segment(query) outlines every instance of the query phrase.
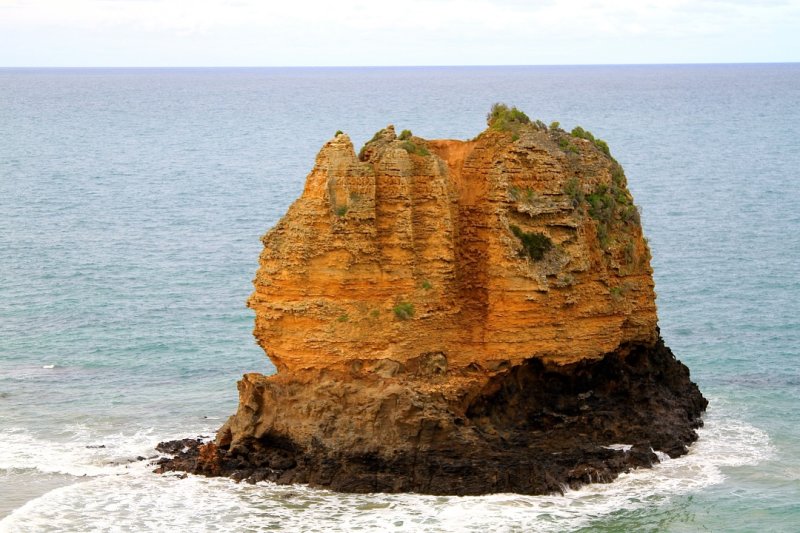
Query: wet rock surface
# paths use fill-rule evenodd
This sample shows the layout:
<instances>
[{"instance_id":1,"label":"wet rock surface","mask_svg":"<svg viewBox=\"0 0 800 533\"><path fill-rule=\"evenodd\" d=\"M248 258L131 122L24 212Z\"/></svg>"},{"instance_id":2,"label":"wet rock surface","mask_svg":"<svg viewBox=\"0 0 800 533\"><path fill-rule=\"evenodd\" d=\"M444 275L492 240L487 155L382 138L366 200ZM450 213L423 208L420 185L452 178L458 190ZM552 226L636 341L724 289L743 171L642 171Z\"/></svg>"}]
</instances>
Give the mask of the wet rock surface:
<instances>
[{"instance_id":1,"label":"wet rock surface","mask_svg":"<svg viewBox=\"0 0 800 533\"><path fill-rule=\"evenodd\" d=\"M371 451L330 447L318 440L308 447L273 433L244 441L233 447L191 439L160 444L158 450L177 454L172 458L160 460L157 472L175 470L204 475L223 475L247 482L271 481L283 484L299 483L346 492L415 492L433 494L475 495L496 492L539 494L557 492L589 483L612 482L619 473L659 462L654 449L675 457L685 454L688 446L698 438L695 429L702 425L701 415L707 404L685 368L661 342L653 346L627 346L596 361L586 361L564 366L546 365L535 358L490 379L466 407L439 401L439 411L428 410L414 418L401 409L392 414L398 424L417 427L416 435L394 449L383 447ZM371 416L371 409L360 409L351 416ZM375 381L363 384L374 392ZM440 419L430 417L432 412L439 412Z\"/></svg>"}]
</instances>

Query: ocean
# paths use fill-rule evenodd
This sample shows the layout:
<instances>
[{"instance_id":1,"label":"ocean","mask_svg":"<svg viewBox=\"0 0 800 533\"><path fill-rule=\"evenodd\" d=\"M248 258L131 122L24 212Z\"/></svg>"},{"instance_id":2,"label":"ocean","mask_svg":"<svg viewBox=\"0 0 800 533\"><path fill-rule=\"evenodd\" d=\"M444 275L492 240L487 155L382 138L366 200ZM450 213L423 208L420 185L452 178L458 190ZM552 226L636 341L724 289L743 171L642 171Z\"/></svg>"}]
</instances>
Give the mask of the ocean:
<instances>
[{"instance_id":1,"label":"ocean","mask_svg":"<svg viewBox=\"0 0 800 533\"><path fill-rule=\"evenodd\" d=\"M384 68L126 69L0 69L0 531L602 531L799 531L800 521L800 64L726 65ZM245 308L264 235L299 195L318 149L340 129L350 134L357 148L388 123L427 138L471 138L484 129L489 106L498 101L518 106L534 119L586 128L607 141L626 171L652 251L661 333L711 402L700 437L687 456L623 475L616 481L549 496L440 497L416 495L345 495L303 487L151 474L155 443L172 438L212 434L237 407L236 381L243 373L275 371L252 337L253 313Z\"/></svg>"}]
</instances>

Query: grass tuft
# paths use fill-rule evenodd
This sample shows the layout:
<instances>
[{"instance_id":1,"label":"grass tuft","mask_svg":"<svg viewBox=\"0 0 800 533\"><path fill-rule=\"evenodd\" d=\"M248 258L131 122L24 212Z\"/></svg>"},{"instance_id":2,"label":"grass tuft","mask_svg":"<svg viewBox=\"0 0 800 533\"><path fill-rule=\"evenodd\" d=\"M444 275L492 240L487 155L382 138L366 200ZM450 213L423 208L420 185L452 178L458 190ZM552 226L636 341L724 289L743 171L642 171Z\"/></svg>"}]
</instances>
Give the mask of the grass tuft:
<instances>
[{"instance_id":1,"label":"grass tuft","mask_svg":"<svg viewBox=\"0 0 800 533\"><path fill-rule=\"evenodd\" d=\"M407 320L413 317L414 313L414 307L412 303L406 302L401 302L393 307L393 311L396 317L401 320Z\"/></svg>"}]
</instances>

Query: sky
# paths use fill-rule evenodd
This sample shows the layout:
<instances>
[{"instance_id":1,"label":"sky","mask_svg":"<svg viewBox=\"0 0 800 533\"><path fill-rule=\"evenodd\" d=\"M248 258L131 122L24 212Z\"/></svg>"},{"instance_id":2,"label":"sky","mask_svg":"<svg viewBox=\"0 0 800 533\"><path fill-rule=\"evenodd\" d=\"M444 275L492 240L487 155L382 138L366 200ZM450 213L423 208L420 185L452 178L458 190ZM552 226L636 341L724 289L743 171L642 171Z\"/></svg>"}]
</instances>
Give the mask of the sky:
<instances>
[{"instance_id":1,"label":"sky","mask_svg":"<svg viewBox=\"0 0 800 533\"><path fill-rule=\"evenodd\" d=\"M50 66L59 67L104 66L313 66L496 65L791 62L800 61L800 0L530 0L366 0L73 0L0 0L0 67Z\"/></svg>"}]
</instances>

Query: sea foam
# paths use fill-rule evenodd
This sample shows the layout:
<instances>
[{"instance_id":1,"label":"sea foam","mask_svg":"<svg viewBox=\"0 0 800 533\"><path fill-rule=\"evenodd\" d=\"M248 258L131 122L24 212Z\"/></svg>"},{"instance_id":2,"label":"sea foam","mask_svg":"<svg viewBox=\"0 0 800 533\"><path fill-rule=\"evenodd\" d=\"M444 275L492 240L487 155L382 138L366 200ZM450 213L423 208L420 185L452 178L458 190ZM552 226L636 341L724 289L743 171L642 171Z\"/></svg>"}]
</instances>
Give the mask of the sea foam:
<instances>
[{"instance_id":1,"label":"sea foam","mask_svg":"<svg viewBox=\"0 0 800 533\"><path fill-rule=\"evenodd\" d=\"M475 497L445 497L409 494L379 494L363 495L341 494L299 486L281 486L270 483L238 484L228 479L153 475L150 461L122 463L126 457L153 453L152 445L157 439L148 432L102 439L107 448L87 448L87 436L76 438L73 447L52 446L16 432L11 440L6 433L0 463L1 468L32 468L92 476L88 481L58 488L22 506L0 522L0 531L141 530L237 531L263 529L318 531L468 531L495 532L517 530L549 532L578 529L615 512L663 505L671 499L724 481L726 468L757 464L775 453L765 432L744 422L716 414L712 408L707 415L705 427L699 431L700 439L683 458L665 460L651 469L634 470L610 484L594 484L559 495L537 496L498 494Z\"/></svg>"}]
</instances>

